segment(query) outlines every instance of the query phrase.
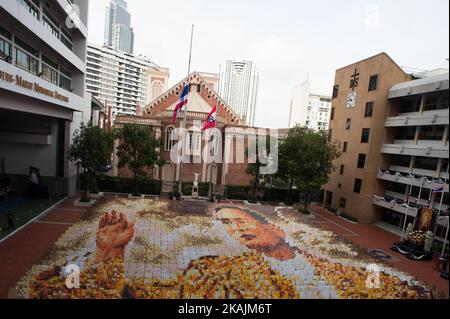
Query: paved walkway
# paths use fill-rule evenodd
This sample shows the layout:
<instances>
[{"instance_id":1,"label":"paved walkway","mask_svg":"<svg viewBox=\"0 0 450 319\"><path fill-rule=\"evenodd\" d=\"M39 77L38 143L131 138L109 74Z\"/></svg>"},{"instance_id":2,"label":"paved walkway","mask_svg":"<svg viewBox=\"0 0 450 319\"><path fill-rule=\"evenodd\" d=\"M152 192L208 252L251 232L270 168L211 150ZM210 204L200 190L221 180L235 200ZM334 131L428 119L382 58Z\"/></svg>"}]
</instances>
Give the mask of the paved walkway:
<instances>
[{"instance_id":1,"label":"paved walkway","mask_svg":"<svg viewBox=\"0 0 450 319\"><path fill-rule=\"evenodd\" d=\"M0 244L0 298L7 298L9 290L35 264L37 264L49 251L52 247L55 241L73 224L81 220L88 208L73 207L73 203L77 197L70 197L62 203L48 214L31 223L8 239Z\"/></svg>"},{"instance_id":2,"label":"paved walkway","mask_svg":"<svg viewBox=\"0 0 450 319\"><path fill-rule=\"evenodd\" d=\"M436 258L431 261L413 261L400 254L390 250L392 244L400 241L400 237L376 226L370 225L353 224L333 214L322 207L314 206L309 209L322 220L316 222L323 228L328 229L345 238L351 241L362 248L371 249L380 249L396 258L390 262L402 270L411 274L419 280L437 288L440 291L449 296L449 282L441 277L439 272L433 269L436 264Z\"/></svg>"}]
</instances>

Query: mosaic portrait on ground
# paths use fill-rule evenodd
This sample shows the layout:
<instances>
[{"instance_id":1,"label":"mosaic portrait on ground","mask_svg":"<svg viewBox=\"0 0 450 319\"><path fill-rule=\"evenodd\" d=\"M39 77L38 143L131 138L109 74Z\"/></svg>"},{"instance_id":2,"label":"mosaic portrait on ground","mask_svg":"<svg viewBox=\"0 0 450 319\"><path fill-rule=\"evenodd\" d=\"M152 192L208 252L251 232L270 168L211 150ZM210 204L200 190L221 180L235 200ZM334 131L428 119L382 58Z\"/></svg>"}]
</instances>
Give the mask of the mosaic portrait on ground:
<instances>
[{"instance_id":1,"label":"mosaic portrait on ground","mask_svg":"<svg viewBox=\"0 0 450 319\"><path fill-rule=\"evenodd\" d=\"M32 267L21 281L17 283L16 290L24 298L73 298L216 299L238 299L257 298L266 299L393 298L439 298L438 294L427 286L379 259L311 223L311 218L288 209L280 209L270 213L246 208L238 205L231 206L212 204L205 213L183 212L171 202L146 199L134 200L116 198L100 201L89 213L85 219L69 228L54 245L52 252L38 264ZM79 269L79 287L68 288L67 280L73 267ZM375 262L380 272L374 273L370 266Z\"/></svg>"}]
</instances>

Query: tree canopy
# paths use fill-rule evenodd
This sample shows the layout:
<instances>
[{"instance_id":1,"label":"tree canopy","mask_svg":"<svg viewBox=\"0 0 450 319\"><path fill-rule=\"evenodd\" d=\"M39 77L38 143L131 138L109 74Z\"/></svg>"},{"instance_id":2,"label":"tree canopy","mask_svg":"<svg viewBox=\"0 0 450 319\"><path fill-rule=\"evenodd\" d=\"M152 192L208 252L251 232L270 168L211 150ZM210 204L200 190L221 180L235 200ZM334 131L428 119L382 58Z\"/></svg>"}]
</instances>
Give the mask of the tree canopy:
<instances>
[{"instance_id":1,"label":"tree canopy","mask_svg":"<svg viewBox=\"0 0 450 319\"><path fill-rule=\"evenodd\" d=\"M160 141L155 138L152 126L147 126L135 124L125 124L124 127L116 132L116 136L121 140L117 150L117 155L119 159L118 165L119 169L126 166L134 173L135 187L134 195L139 195L137 182L138 176L146 176L145 168L153 168L155 164L160 164L158 151L157 150L160 146Z\"/></svg>"},{"instance_id":2,"label":"tree canopy","mask_svg":"<svg viewBox=\"0 0 450 319\"><path fill-rule=\"evenodd\" d=\"M300 192L308 195L313 192L319 191L323 185L327 183L330 175L334 169L333 161L340 156L339 145L329 141L329 136L327 131L321 131L317 132L306 127L296 126L288 132L288 137L280 143L279 150L279 165L278 176L290 181L292 187L294 184Z\"/></svg>"},{"instance_id":3,"label":"tree canopy","mask_svg":"<svg viewBox=\"0 0 450 319\"><path fill-rule=\"evenodd\" d=\"M90 123L81 123L80 128L75 131L73 141L69 153L69 159L74 162L80 168L84 170L84 187L85 193L84 200L89 200L87 194L88 188L95 188L90 190L96 191L96 180L101 173L111 164L111 156L113 152L113 147L114 143L112 134L105 131L89 122Z\"/></svg>"}]
</instances>

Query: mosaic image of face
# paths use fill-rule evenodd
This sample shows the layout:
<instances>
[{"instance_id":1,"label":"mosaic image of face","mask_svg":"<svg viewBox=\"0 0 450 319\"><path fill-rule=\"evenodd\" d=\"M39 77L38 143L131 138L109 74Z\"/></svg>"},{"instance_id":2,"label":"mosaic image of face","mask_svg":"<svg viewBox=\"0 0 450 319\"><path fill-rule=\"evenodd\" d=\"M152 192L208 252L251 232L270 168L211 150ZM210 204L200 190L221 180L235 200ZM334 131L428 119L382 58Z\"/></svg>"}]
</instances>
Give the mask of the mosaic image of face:
<instances>
[{"instance_id":1,"label":"mosaic image of face","mask_svg":"<svg viewBox=\"0 0 450 319\"><path fill-rule=\"evenodd\" d=\"M330 232L311 227L308 223L288 214L275 215L268 219L259 212L240 207L211 207L210 213L202 215L181 214L177 212L171 212L167 203L147 200L116 200L107 201L93 210L90 218L72 226L55 244L53 252L43 260L42 264L35 265L17 285L17 290L24 298L94 298L105 299L124 298L167 299L235 299L358 298L430 298L435 297L430 290L406 274L388 267L380 275L381 287L369 290L365 284L368 273L360 264L371 262L356 253L355 247L333 240ZM64 268L73 262L80 266L80 288L68 289L65 284ZM333 251L340 251L338 257Z\"/></svg>"},{"instance_id":2,"label":"mosaic image of face","mask_svg":"<svg viewBox=\"0 0 450 319\"><path fill-rule=\"evenodd\" d=\"M218 211L218 217L226 226L228 233L239 240L243 244L250 248L262 253L267 256L275 258L279 260L287 260L295 258L295 253L298 249L290 247L285 241L285 235L284 231L260 218L256 215L252 215L248 212L241 209L224 208L224 209Z\"/></svg>"}]
</instances>

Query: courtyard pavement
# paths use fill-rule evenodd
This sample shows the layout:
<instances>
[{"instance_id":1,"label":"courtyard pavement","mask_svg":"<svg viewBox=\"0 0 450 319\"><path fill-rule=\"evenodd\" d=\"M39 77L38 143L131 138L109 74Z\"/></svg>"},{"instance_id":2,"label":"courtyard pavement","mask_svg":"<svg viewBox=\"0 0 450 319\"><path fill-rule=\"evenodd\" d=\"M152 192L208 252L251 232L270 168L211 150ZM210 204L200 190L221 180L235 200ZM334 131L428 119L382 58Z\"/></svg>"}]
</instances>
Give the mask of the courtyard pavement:
<instances>
[{"instance_id":1,"label":"courtyard pavement","mask_svg":"<svg viewBox=\"0 0 450 319\"><path fill-rule=\"evenodd\" d=\"M93 209L73 207L76 197L70 197L48 214L37 220L0 244L0 298L18 297L25 286L34 298L56 297L115 298L127 297L140 298L296 298L416 297L423 290L413 291L416 280L449 296L449 284L433 268L436 261L415 262L389 250L392 243L399 241L399 237L372 225L354 225L319 207L311 207L312 215L305 217L285 209L274 211L275 205L245 205L240 202L227 201L214 205L205 203L166 201L133 201L108 195ZM406 282L412 275L414 283L406 285L404 291L395 290L362 294L353 287L345 288L350 284L361 289L359 264L352 262L349 254L366 255L352 246L363 249L379 249L394 257L390 261L379 264L395 267L383 281L400 285L398 280ZM63 259L78 263L90 286L73 294L68 292L61 293L60 268L56 267ZM109 231L120 229L120 236L115 233L114 237L123 239L122 249L104 248L111 239ZM115 279L102 283L97 274L101 270L115 274ZM105 266L92 275L90 263L101 263L106 261ZM103 215L112 210L126 212L127 216ZM346 277L347 272L354 273L354 278ZM345 239L345 244L338 240Z\"/></svg>"}]
</instances>

